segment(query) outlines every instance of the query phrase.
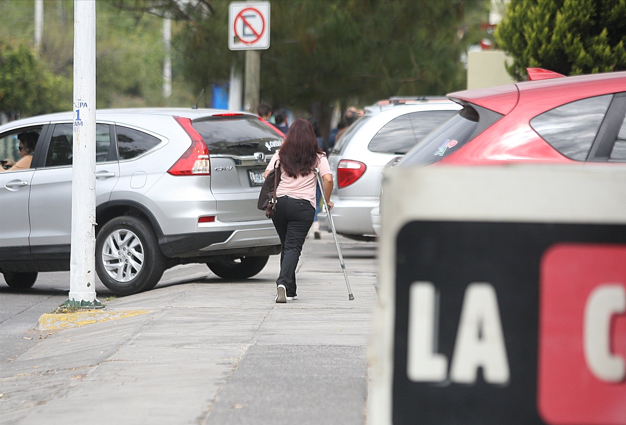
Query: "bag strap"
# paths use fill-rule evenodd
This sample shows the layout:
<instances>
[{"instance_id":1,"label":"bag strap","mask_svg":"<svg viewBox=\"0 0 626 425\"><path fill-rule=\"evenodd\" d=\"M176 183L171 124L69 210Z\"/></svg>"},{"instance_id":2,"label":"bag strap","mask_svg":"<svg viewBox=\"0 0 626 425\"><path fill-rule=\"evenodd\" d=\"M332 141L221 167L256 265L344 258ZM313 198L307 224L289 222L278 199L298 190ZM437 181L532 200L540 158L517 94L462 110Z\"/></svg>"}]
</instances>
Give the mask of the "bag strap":
<instances>
[{"instance_id":1,"label":"bag strap","mask_svg":"<svg viewBox=\"0 0 626 425\"><path fill-rule=\"evenodd\" d=\"M281 172L280 167L279 161L277 160L274 165L274 181L273 200L273 204L276 205L277 199L277 191L279 183L279 177Z\"/></svg>"}]
</instances>

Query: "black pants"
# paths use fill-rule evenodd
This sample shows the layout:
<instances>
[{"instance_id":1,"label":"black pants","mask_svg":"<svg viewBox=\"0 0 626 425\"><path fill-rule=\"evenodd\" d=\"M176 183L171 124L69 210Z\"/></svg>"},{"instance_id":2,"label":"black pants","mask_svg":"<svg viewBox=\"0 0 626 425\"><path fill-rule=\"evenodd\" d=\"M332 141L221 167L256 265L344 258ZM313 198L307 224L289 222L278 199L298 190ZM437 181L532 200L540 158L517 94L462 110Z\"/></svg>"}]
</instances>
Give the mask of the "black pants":
<instances>
[{"instance_id":1,"label":"black pants","mask_svg":"<svg viewBox=\"0 0 626 425\"><path fill-rule=\"evenodd\" d=\"M277 281L277 285L284 285L286 288L287 296L295 296L297 289L295 273L303 245L307 234L313 222L315 212L315 208L306 200L292 198L284 196L277 199L277 208L272 220L281 241L281 264L280 273Z\"/></svg>"}]
</instances>

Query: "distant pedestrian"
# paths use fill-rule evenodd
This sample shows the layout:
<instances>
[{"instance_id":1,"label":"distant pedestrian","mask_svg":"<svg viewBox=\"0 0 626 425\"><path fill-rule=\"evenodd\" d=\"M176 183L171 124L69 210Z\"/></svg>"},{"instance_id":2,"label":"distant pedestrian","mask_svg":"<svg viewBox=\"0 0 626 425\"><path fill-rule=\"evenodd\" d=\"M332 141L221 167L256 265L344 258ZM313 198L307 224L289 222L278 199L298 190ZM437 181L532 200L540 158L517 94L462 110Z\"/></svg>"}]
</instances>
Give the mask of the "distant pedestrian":
<instances>
[{"instance_id":1,"label":"distant pedestrian","mask_svg":"<svg viewBox=\"0 0 626 425\"><path fill-rule=\"evenodd\" d=\"M347 125L345 121L341 120L337 125L337 127L331 131L329 136L328 145L329 152L334 148L336 141L337 138L337 134L343 130L346 126Z\"/></svg>"},{"instance_id":2,"label":"distant pedestrian","mask_svg":"<svg viewBox=\"0 0 626 425\"><path fill-rule=\"evenodd\" d=\"M289 127L287 120L287 112L281 109L274 114L275 124L275 126L286 135L288 131Z\"/></svg>"},{"instance_id":3,"label":"distant pedestrian","mask_svg":"<svg viewBox=\"0 0 626 425\"><path fill-rule=\"evenodd\" d=\"M270 119L272 114L272 109L270 105L266 103L262 103L258 106L257 111L257 115L261 118L269 122Z\"/></svg>"},{"instance_id":4,"label":"distant pedestrian","mask_svg":"<svg viewBox=\"0 0 626 425\"><path fill-rule=\"evenodd\" d=\"M337 131L334 142L336 143L350 126L359 118L358 111L355 107L349 107L346 111L344 115L343 122L344 120L345 125L342 129Z\"/></svg>"},{"instance_id":5,"label":"distant pedestrian","mask_svg":"<svg viewBox=\"0 0 626 425\"><path fill-rule=\"evenodd\" d=\"M316 189L317 181L314 169L318 168L323 180L325 198L329 208L333 207L330 197L333 186L333 179L326 156L318 146L313 127L307 120L297 119L291 126L281 147L272 158L266 169L265 176L274 168L274 164L278 161L281 172L281 180L276 190L277 200L277 206L276 211L272 219L281 242L281 249L280 272L277 281L277 289L276 302L281 303L297 299L296 269L304 242L315 216L316 204Z\"/></svg>"}]
</instances>

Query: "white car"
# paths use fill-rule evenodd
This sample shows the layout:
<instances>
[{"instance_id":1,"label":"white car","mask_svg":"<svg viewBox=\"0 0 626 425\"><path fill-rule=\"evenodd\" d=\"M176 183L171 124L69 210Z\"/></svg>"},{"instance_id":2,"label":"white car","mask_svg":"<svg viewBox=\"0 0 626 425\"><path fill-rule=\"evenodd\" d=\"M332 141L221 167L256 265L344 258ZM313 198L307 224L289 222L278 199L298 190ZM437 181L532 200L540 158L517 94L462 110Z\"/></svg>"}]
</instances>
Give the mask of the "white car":
<instances>
[{"instance_id":1,"label":"white car","mask_svg":"<svg viewBox=\"0 0 626 425\"><path fill-rule=\"evenodd\" d=\"M334 203L332 214L337 233L353 239L364 240L375 240L376 234L370 215L373 208L378 207L382 177L382 170L392 160L405 154L425 136L446 121L460 109L459 105L444 98L427 98L411 100L404 99L396 101L392 98L386 105L378 105L366 108L366 113L347 130L334 147L329 156L329 162L335 183L331 198ZM326 216L321 213L318 217L321 229L329 230Z\"/></svg>"}]
</instances>

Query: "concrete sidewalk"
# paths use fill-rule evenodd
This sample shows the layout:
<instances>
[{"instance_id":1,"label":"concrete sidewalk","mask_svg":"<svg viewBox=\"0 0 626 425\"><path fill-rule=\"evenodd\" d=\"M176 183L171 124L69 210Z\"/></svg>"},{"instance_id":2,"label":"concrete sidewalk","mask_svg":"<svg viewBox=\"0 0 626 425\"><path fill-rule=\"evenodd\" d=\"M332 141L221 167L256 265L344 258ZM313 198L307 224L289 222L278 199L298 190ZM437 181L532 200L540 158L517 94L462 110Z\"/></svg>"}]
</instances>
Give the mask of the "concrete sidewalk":
<instances>
[{"instance_id":1,"label":"concrete sidewalk","mask_svg":"<svg viewBox=\"0 0 626 425\"><path fill-rule=\"evenodd\" d=\"M153 291L107 301L106 311L114 313L142 311L148 312L112 320L49 333L12 362L0 366L0 424L68 424L82 422L90 424L299 424L364 424L367 392L367 371L366 348L369 341L376 298L376 244L342 240L342 248L355 300L349 302L345 282L331 234L324 234L322 240L307 239L298 271L299 300L280 305L274 302L278 257L274 255L263 272L253 279L226 283L209 273L163 284Z\"/></svg>"}]
</instances>

